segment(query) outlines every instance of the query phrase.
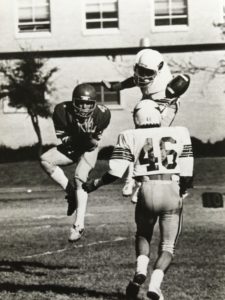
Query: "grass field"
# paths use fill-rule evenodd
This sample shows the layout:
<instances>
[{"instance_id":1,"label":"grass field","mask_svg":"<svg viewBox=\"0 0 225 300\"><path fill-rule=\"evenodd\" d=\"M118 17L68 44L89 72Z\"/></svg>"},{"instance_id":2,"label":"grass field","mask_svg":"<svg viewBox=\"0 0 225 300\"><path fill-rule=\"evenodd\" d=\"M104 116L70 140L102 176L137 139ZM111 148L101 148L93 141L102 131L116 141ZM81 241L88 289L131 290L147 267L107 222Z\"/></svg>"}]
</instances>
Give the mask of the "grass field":
<instances>
[{"instance_id":1,"label":"grass field","mask_svg":"<svg viewBox=\"0 0 225 300\"><path fill-rule=\"evenodd\" d=\"M0 224L0 299L9 300L41 300L53 299L60 300L75 299L79 300L90 299L125 299L125 287L133 275L135 263L134 240L135 227L134 220L134 206L126 199L121 198L121 183L103 187L94 193L90 195L86 219L86 232L83 239L72 245L67 242L68 232L74 217L65 217L66 206L61 192L41 173L36 163L25 163L1 165ZM225 251L225 208L211 209L202 207L201 194L206 190L225 192L224 180L225 176L225 159L198 159L195 164L195 188L184 202L184 224L174 261L166 276L162 287L165 300L225 300ZM151 263L156 257L158 238L158 228L156 228L153 241ZM145 298L149 277L140 294L140 298ZM96 173L102 172L105 167L103 163L99 162ZM36 188L36 192L27 193L26 188ZM14 193L6 188L15 187ZM73 168L69 167L66 172L71 173Z\"/></svg>"}]
</instances>

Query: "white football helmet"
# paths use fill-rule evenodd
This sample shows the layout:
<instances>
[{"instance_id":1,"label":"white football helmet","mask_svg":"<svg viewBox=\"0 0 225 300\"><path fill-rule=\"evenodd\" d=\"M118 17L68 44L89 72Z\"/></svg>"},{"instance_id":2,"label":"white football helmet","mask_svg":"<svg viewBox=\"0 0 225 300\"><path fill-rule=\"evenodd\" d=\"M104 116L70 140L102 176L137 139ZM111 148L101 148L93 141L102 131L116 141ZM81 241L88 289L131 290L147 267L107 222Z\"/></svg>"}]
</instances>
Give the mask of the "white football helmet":
<instances>
[{"instance_id":1,"label":"white football helmet","mask_svg":"<svg viewBox=\"0 0 225 300\"><path fill-rule=\"evenodd\" d=\"M133 116L134 122L136 128L141 128L141 127L145 128L152 127L156 127L161 125L161 115L158 104L153 101L148 99L144 99L139 102L135 107L133 112Z\"/></svg>"},{"instance_id":2,"label":"white football helmet","mask_svg":"<svg viewBox=\"0 0 225 300\"><path fill-rule=\"evenodd\" d=\"M163 57L158 51L150 49L144 49L137 53L135 61L134 70L134 78L136 85L141 87L152 84L159 71L162 69L164 62Z\"/></svg>"}]
</instances>

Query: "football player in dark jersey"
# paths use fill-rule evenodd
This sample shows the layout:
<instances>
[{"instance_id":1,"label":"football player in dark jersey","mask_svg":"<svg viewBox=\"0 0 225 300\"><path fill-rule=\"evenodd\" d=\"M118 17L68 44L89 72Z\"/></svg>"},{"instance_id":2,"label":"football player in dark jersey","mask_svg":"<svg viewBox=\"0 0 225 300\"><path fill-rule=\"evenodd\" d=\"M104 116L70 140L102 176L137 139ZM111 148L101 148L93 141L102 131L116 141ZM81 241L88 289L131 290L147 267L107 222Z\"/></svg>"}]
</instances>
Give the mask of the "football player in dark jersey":
<instances>
[{"instance_id":1,"label":"football player in dark jersey","mask_svg":"<svg viewBox=\"0 0 225 300\"><path fill-rule=\"evenodd\" d=\"M70 231L69 241L74 242L81 238L84 231L84 219L86 210L88 195L82 188L82 184L87 180L89 172L94 167L97 160L98 150L98 145L103 132L109 124L111 116L110 110L105 106L96 104L96 92L94 87L86 83L76 85L72 95L72 101L63 102L56 105L53 114L53 121L57 138L59 139L59 144L42 154L40 162L43 168L51 178L63 188L66 192L66 198L68 202L67 216L71 216L76 210L76 216L75 221ZM74 174L74 182L70 181L59 166L64 166L77 162Z\"/></svg>"}]
</instances>

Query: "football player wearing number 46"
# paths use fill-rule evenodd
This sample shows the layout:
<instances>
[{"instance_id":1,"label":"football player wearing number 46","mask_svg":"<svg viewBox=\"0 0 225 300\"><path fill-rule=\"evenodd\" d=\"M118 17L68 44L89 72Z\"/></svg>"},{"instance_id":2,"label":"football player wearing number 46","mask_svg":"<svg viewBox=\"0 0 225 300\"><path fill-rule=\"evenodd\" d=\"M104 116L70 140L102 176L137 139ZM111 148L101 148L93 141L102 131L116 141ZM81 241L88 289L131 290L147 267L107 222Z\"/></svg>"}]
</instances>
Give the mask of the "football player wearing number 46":
<instances>
[{"instance_id":1,"label":"football player wearing number 46","mask_svg":"<svg viewBox=\"0 0 225 300\"><path fill-rule=\"evenodd\" d=\"M69 241L72 242L79 240L84 232L84 221L88 197L87 193L83 190L82 185L87 179L90 171L95 165L98 153L98 146L103 132L109 124L111 116L109 109L105 106L96 104L96 93L95 89L92 85L85 83L75 86L72 96L72 101L68 101L57 104L54 110L53 117L53 122L55 127L56 135L59 141L58 146L50 149L41 156L41 165L48 175L65 190L68 204L67 216L71 216L76 210L75 222L70 230ZM73 181L69 180L63 171L59 166L65 166L76 162Z\"/></svg>"},{"instance_id":2,"label":"football player wearing number 46","mask_svg":"<svg viewBox=\"0 0 225 300\"><path fill-rule=\"evenodd\" d=\"M159 220L160 236L160 240L158 257L154 264L153 271L150 281L147 294L148 298L154 300L162 300L161 284L164 276L170 265L173 258L176 244L181 230L182 220L182 197L186 192L188 188L192 187L193 165L193 157L191 139L187 128L183 127L160 127L161 121L161 115L158 105L154 102L150 100L143 100L135 106L133 114L135 129L127 130L119 134L118 141L113 151L109 164L109 170L101 178L89 180L83 187L88 192L93 191L103 185L108 184L123 176L126 169L130 162L134 162L134 169L133 176L140 184L137 204L135 210L135 218L137 229L135 237L136 259L136 270L132 281L130 281L127 287L126 292L127 299L136 299L140 288L146 279L148 266L150 259L150 245L155 224Z\"/></svg>"},{"instance_id":3,"label":"football player wearing number 46","mask_svg":"<svg viewBox=\"0 0 225 300\"><path fill-rule=\"evenodd\" d=\"M153 100L158 103L162 116L162 126L170 126L175 118L179 108L180 96L183 95L189 86L190 82L190 77L186 74L180 74L173 78L168 65L161 53L156 50L150 49L143 49L137 53L133 67L134 71L134 75L120 82L112 84L104 80L102 82L104 87L112 91L117 91L135 87L139 87L142 94L142 99L148 99ZM138 183L132 179L133 167L132 162L129 166L125 175L125 184L122 191L124 197L130 196L133 203L137 202Z\"/></svg>"}]
</instances>

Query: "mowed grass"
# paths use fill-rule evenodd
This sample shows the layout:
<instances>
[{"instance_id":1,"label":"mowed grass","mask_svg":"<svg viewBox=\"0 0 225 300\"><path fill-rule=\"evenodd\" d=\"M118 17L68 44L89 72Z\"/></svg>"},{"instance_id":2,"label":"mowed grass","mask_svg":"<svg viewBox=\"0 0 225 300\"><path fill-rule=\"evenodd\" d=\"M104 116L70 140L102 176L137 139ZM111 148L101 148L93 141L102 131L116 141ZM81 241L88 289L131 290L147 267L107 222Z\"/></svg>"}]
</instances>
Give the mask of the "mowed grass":
<instances>
[{"instance_id":1,"label":"mowed grass","mask_svg":"<svg viewBox=\"0 0 225 300\"><path fill-rule=\"evenodd\" d=\"M23 201L11 200L0 202L1 207L0 214L0 299L32 300L53 299L61 300L74 299L125 299L125 287L134 274L135 264L134 237L135 233L134 214L135 206L130 203L130 199L121 197L121 183L103 187L90 195L86 219L86 232L84 238L75 244L69 244L67 240L70 227L73 221L73 217L65 217L66 206L61 192L49 193L45 181L38 196L31 200L27 199L25 194ZM179 241L174 261L166 276L162 287L165 300L209 300L214 299L225 300L225 251L225 208L211 209L202 207L201 196L202 192L209 189L214 191L225 192L224 181L224 159L201 159L196 162L196 188L192 190L189 197L184 203L184 218L183 231ZM149 275L157 253L158 237L158 227L156 227L153 239L151 261L149 269ZM145 298L149 280L149 276L140 293L140 298ZM102 172L105 166L100 163L97 173ZM31 186L35 186L39 182L32 180ZM19 184L13 186L23 186Z\"/></svg>"}]
</instances>

